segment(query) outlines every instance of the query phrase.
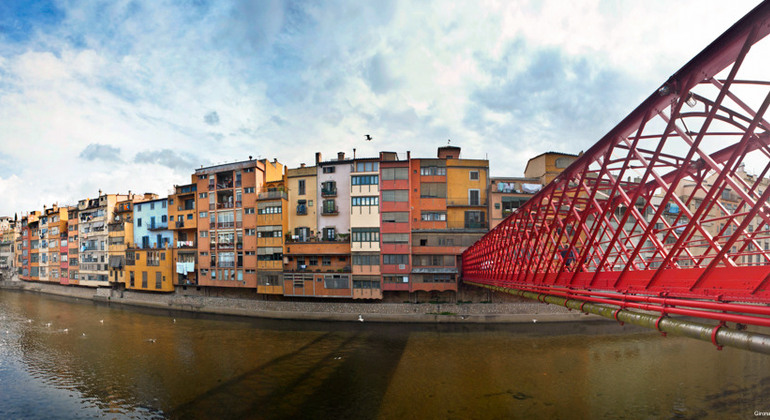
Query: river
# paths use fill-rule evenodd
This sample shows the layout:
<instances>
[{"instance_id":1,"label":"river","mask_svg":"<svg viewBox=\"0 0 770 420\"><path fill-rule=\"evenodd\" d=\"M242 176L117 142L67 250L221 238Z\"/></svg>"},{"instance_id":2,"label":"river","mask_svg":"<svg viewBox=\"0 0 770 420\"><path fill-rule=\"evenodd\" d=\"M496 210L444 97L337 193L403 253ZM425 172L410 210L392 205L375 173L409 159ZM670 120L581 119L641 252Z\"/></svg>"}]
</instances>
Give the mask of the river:
<instances>
[{"instance_id":1,"label":"river","mask_svg":"<svg viewBox=\"0 0 770 420\"><path fill-rule=\"evenodd\" d=\"M184 313L124 307L0 289L0 418L16 419L101 417L108 418L274 418L367 419L650 418L749 418L759 411L770 411L770 357L733 349L718 351L709 344L685 338L661 337L656 333L606 322L510 325L392 325L281 321L189 315Z\"/></svg>"}]
</instances>

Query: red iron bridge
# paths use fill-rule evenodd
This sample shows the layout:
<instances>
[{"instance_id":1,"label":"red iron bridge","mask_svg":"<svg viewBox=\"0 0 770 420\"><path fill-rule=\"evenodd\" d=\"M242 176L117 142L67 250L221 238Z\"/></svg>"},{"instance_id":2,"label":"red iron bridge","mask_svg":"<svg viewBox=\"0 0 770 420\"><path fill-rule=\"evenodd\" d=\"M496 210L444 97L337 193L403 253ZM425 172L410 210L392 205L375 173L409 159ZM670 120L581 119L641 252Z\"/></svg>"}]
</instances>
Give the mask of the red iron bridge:
<instances>
[{"instance_id":1,"label":"red iron bridge","mask_svg":"<svg viewBox=\"0 0 770 420\"><path fill-rule=\"evenodd\" d=\"M762 329L770 327L770 145L770 124L765 117L770 99L770 40L762 41L770 31L770 1L764 1L669 78L655 92L547 186L462 254L463 282L656 329L665 333L679 334L710 341L719 348L727 345L770 354L770 336Z\"/></svg>"}]
</instances>

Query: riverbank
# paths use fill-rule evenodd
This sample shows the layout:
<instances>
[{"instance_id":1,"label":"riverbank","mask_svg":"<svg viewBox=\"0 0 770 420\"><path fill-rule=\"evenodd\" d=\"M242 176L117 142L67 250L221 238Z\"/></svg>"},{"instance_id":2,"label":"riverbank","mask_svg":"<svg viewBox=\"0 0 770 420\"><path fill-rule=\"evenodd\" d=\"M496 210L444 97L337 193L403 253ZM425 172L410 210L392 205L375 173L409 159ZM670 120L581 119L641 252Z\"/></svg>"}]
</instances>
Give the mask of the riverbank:
<instances>
[{"instance_id":1,"label":"riverbank","mask_svg":"<svg viewBox=\"0 0 770 420\"><path fill-rule=\"evenodd\" d=\"M415 323L513 323L562 322L605 319L597 316L584 314L553 305L527 301L504 303L391 303L324 301L318 302L296 301L273 301L177 294L158 294L100 288L96 289L54 284L11 281L1 281L0 288L31 292L124 305L183 311L188 312L292 320L312 320L358 322Z\"/></svg>"}]
</instances>

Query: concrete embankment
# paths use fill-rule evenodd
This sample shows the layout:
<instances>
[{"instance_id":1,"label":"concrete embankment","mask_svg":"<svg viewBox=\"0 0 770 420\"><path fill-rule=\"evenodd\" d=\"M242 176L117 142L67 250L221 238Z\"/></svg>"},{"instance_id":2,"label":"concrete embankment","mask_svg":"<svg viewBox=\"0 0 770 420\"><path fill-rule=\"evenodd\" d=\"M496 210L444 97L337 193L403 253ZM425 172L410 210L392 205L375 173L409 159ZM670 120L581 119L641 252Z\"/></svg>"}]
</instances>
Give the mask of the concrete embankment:
<instances>
[{"instance_id":1,"label":"concrete embankment","mask_svg":"<svg viewBox=\"0 0 770 420\"><path fill-rule=\"evenodd\" d=\"M201 313L294 320L354 321L408 323L519 323L579 321L604 319L593 315L587 315L561 307L528 301L500 303L384 303L337 301L270 301L253 299L177 294L161 294L114 290L107 288L89 288L41 283L6 281L0 283L0 289L12 289L118 304Z\"/></svg>"}]
</instances>

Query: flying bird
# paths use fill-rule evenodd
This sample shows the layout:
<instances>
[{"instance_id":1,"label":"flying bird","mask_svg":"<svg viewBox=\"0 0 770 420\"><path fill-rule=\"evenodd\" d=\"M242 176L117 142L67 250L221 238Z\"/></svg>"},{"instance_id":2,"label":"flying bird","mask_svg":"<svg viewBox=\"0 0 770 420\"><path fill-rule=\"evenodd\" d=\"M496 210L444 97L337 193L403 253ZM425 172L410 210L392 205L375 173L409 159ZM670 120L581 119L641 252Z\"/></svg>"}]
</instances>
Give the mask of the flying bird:
<instances>
[{"instance_id":1,"label":"flying bird","mask_svg":"<svg viewBox=\"0 0 770 420\"><path fill-rule=\"evenodd\" d=\"M365 136L365 141L371 141L373 139L371 135L367 134Z\"/></svg>"}]
</instances>

